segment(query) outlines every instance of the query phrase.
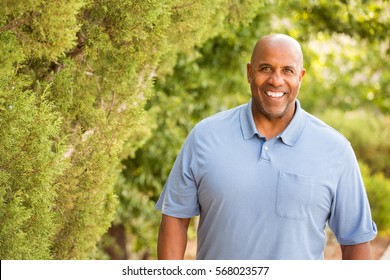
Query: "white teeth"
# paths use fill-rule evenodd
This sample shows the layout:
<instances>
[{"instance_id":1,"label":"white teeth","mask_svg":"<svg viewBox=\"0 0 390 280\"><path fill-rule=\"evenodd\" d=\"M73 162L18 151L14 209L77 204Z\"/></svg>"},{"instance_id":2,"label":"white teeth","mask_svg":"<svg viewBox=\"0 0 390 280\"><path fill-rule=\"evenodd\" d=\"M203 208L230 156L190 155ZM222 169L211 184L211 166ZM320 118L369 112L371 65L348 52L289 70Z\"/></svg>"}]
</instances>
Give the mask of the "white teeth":
<instances>
[{"instance_id":1,"label":"white teeth","mask_svg":"<svg viewBox=\"0 0 390 280\"><path fill-rule=\"evenodd\" d=\"M271 97L278 98L283 96L284 94L284 92L278 92L266 91L265 93L269 96Z\"/></svg>"}]
</instances>

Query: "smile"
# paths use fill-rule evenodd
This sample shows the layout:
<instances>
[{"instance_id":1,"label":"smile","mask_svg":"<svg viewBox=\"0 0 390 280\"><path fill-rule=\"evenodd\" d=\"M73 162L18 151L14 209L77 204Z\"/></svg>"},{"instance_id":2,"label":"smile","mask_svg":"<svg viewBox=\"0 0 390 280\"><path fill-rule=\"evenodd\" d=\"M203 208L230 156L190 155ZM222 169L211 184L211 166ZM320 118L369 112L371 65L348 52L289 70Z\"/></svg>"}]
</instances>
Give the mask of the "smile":
<instances>
[{"instance_id":1,"label":"smile","mask_svg":"<svg viewBox=\"0 0 390 280\"><path fill-rule=\"evenodd\" d=\"M268 91L266 91L264 92L270 97L277 98L283 97L282 96L286 93L282 92Z\"/></svg>"}]
</instances>

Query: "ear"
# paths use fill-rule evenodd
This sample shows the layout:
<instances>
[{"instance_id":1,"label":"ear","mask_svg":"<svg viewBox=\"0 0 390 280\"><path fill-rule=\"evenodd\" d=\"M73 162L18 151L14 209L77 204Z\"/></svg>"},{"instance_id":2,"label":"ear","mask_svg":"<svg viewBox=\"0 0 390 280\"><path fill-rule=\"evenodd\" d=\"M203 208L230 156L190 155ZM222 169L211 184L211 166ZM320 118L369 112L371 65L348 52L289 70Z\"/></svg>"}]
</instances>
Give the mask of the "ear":
<instances>
[{"instance_id":1,"label":"ear","mask_svg":"<svg viewBox=\"0 0 390 280\"><path fill-rule=\"evenodd\" d=\"M306 72L306 69L302 68L301 73L300 71L299 82L302 82L302 79Z\"/></svg>"},{"instance_id":2,"label":"ear","mask_svg":"<svg viewBox=\"0 0 390 280\"><path fill-rule=\"evenodd\" d=\"M251 75L252 75L251 71L252 71L251 67L251 63L248 63L247 66L247 77L248 83L251 83Z\"/></svg>"}]
</instances>

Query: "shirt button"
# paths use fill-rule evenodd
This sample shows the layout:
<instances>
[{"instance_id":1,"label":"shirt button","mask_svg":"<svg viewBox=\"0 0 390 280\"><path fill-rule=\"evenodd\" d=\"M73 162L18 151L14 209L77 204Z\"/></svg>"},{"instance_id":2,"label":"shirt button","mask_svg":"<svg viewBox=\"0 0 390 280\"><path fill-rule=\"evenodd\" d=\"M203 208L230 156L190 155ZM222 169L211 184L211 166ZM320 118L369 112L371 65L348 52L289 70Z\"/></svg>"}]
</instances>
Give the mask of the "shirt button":
<instances>
[{"instance_id":1,"label":"shirt button","mask_svg":"<svg viewBox=\"0 0 390 280\"><path fill-rule=\"evenodd\" d=\"M265 145L264 150L268 151L270 149L268 148L270 147L266 146Z\"/></svg>"}]
</instances>

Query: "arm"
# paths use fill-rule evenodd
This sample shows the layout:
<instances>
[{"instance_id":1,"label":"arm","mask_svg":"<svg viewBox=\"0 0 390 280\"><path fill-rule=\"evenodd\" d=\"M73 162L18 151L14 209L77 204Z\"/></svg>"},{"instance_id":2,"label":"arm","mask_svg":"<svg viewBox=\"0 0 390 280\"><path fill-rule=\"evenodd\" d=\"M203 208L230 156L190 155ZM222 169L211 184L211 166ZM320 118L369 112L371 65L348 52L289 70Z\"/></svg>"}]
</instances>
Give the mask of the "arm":
<instances>
[{"instance_id":1,"label":"arm","mask_svg":"<svg viewBox=\"0 0 390 280\"><path fill-rule=\"evenodd\" d=\"M163 214L160 226L158 240L157 251L159 260L172 260L183 259L185 251L187 244L187 232L190 222L190 218L179 218L168 216Z\"/></svg>"},{"instance_id":2,"label":"arm","mask_svg":"<svg viewBox=\"0 0 390 280\"><path fill-rule=\"evenodd\" d=\"M364 243L352 245L341 245L342 257L343 260L370 260L372 259L371 252L370 242L366 242Z\"/></svg>"}]
</instances>

